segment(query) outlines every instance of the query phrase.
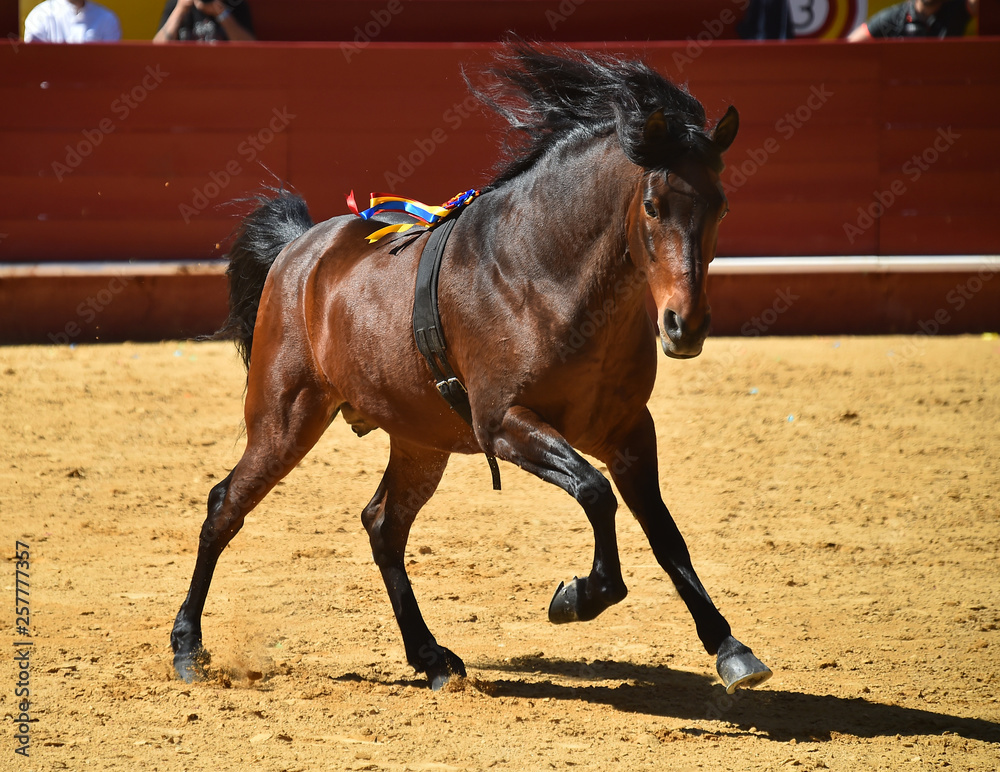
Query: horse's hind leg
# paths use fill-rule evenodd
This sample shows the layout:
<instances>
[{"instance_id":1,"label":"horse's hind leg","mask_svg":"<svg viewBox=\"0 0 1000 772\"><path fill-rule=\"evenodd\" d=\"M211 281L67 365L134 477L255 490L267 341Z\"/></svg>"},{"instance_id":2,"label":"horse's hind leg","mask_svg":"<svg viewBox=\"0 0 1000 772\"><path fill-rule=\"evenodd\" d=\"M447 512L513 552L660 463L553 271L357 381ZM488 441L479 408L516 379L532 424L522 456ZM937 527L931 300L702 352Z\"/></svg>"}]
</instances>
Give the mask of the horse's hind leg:
<instances>
[{"instance_id":1,"label":"horse's hind leg","mask_svg":"<svg viewBox=\"0 0 1000 772\"><path fill-rule=\"evenodd\" d=\"M466 675L465 667L460 658L438 644L424 622L404 566L405 550L411 526L417 513L436 490L448 461L448 454L408 445L393 438L387 467L377 491L362 513L362 521L369 535L374 559L382 575L403 640L408 662L418 671L426 674L433 689L440 689L448 680L451 674Z\"/></svg>"},{"instance_id":2,"label":"horse's hind leg","mask_svg":"<svg viewBox=\"0 0 1000 772\"><path fill-rule=\"evenodd\" d=\"M246 516L283 477L293 469L320 437L334 414L328 393L316 382L304 375L264 373L252 367L248 384L246 404L247 446L239 462L225 479L212 488L208 498L208 515L202 527L195 567L188 593L177 615L171 634L175 670L182 679L189 682L203 673L209 657L202 645L201 617L216 564L224 549L240 529Z\"/></svg>"},{"instance_id":3,"label":"horse's hind leg","mask_svg":"<svg viewBox=\"0 0 1000 772\"><path fill-rule=\"evenodd\" d=\"M730 694L738 687L755 686L770 677L771 671L753 655L752 651L733 637L729 624L713 603L694 570L686 544L662 499L659 488L655 429L649 412L644 412L638 423L609 458L604 459L622 496L645 532L657 560L670 577L693 617L699 637L709 654L717 655L717 668Z\"/></svg>"}]
</instances>

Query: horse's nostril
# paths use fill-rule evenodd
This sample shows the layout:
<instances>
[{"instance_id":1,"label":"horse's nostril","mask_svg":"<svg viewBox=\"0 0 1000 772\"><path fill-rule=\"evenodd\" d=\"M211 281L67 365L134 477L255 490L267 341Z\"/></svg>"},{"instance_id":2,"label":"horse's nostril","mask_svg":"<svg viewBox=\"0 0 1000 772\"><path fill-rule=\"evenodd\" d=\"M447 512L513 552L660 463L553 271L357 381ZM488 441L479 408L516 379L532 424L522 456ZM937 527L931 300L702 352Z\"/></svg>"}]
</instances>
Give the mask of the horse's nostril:
<instances>
[{"instance_id":1,"label":"horse's nostril","mask_svg":"<svg viewBox=\"0 0 1000 772\"><path fill-rule=\"evenodd\" d=\"M676 342L683 335L683 327L681 319L677 313L669 309L664 313L663 324L663 333L672 341Z\"/></svg>"}]
</instances>

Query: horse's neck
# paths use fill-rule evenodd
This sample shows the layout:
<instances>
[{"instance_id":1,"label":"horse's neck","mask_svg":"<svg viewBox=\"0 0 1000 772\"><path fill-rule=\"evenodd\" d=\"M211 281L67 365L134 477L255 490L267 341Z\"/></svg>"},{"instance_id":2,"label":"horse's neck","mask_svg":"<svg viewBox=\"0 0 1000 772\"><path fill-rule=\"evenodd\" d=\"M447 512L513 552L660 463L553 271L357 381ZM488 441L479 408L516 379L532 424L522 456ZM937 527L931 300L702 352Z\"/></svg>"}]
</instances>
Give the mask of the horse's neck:
<instances>
[{"instance_id":1,"label":"horse's neck","mask_svg":"<svg viewBox=\"0 0 1000 772\"><path fill-rule=\"evenodd\" d=\"M633 270L626 256L626 221L628 209L642 172L626 159L615 136L558 145L551 150L532 168L496 192L505 197L502 207L505 222L496 224L508 234L516 234L515 248L507 250L502 259L530 275L542 275L551 280L596 287L610 286Z\"/></svg>"}]
</instances>

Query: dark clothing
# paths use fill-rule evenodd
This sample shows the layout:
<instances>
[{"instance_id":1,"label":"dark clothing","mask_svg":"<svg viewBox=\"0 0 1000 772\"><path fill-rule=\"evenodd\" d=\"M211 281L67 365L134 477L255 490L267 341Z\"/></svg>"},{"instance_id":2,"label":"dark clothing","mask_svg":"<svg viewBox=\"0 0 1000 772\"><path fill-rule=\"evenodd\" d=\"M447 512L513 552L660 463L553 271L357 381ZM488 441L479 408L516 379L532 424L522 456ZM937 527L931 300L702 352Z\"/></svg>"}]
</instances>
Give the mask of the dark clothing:
<instances>
[{"instance_id":1,"label":"dark clothing","mask_svg":"<svg viewBox=\"0 0 1000 772\"><path fill-rule=\"evenodd\" d=\"M192 7L185 15L178 30L178 40L204 42L227 41L228 37L222 25L212 17ZM233 19L248 31L253 33L253 28L249 5L245 0L222 0L232 11ZM164 25L176 6L177 0L168 0L161 17L160 28Z\"/></svg>"},{"instance_id":2,"label":"dark clothing","mask_svg":"<svg viewBox=\"0 0 1000 772\"><path fill-rule=\"evenodd\" d=\"M736 28L741 39L753 40L778 39L794 39L794 27L789 6L788 0L749 0L745 15Z\"/></svg>"},{"instance_id":3,"label":"dark clothing","mask_svg":"<svg viewBox=\"0 0 1000 772\"><path fill-rule=\"evenodd\" d=\"M947 0L933 16L921 17L915 12L913 0L907 0L875 14L867 23L869 33L875 38L926 37L940 38L964 35L966 27L971 17L967 9L965 0Z\"/></svg>"}]
</instances>

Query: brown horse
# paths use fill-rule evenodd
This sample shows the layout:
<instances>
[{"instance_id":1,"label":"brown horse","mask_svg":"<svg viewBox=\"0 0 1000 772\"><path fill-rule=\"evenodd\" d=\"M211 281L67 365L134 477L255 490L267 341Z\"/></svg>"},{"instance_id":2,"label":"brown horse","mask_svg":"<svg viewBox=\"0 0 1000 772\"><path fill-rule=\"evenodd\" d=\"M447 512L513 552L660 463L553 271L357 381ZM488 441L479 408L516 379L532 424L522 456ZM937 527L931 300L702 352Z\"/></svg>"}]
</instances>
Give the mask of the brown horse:
<instances>
[{"instance_id":1,"label":"brown horse","mask_svg":"<svg viewBox=\"0 0 1000 772\"><path fill-rule=\"evenodd\" d=\"M620 569L615 527L617 501L610 482L577 451L604 461L622 497L645 531L656 558L673 580L729 691L764 681L771 673L732 633L692 568L687 548L660 495L654 422L646 407L656 374L656 330L647 311L646 296L653 293L663 351L672 358L698 356L709 329L706 276L727 204L719 182L723 153L735 139L739 119L733 107L707 132L702 104L643 64L569 51L544 52L517 41L496 57L490 86L470 90L512 124L505 163L495 180L462 211L446 247L439 282L439 307L449 362L467 391L472 419L469 425L443 399L414 340L411 324L417 263L428 235L398 234L370 245L365 238L394 219L342 216L314 226L302 199L282 189L255 198L256 209L243 220L229 253L231 318L222 332L235 339L249 370L245 406L247 446L237 466L210 493L191 585L171 633L176 672L187 681L201 674L208 657L202 645L201 617L216 561L254 507L301 460L340 412L360 436L378 427L390 435L390 453L383 479L361 516L403 637L407 660L437 688L466 669L458 656L438 644L423 620L405 570L404 555L411 524L440 481L451 453L484 453L516 465L568 492L582 506L594 530L595 549L591 573L558 588L547 613L553 623L590 620L628 594Z\"/></svg>"}]
</instances>

